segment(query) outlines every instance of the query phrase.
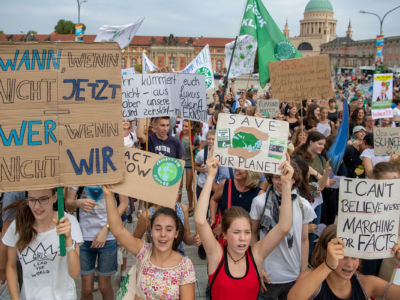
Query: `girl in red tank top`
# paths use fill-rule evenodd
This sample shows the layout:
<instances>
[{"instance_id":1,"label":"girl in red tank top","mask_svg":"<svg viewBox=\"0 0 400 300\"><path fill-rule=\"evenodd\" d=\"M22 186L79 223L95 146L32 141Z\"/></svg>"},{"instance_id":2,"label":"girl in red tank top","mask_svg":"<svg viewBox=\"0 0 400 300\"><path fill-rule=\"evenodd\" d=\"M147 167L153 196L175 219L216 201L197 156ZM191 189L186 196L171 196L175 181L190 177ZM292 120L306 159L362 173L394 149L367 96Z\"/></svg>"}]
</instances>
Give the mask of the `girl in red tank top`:
<instances>
[{"instance_id":1,"label":"girl in red tank top","mask_svg":"<svg viewBox=\"0 0 400 300\"><path fill-rule=\"evenodd\" d=\"M257 242L250 248L252 237L250 218L248 212L240 207L234 206L224 212L221 223L223 235L228 245L223 248L215 238L209 223L206 220L212 184L220 162L210 153L210 157L207 161L208 175L197 205L195 215L196 228L206 252L208 261L209 282L211 289L211 300L257 299L260 287L260 280L258 271L267 255L275 248L290 230L292 223L292 205L291 194L293 169L290 164L290 158L280 166L282 187L282 201L279 218L279 223L261 240Z\"/></svg>"},{"instance_id":2,"label":"girl in red tank top","mask_svg":"<svg viewBox=\"0 0 400 300\"><path fill-rule=\"evenodd\" d=\"M258 295L260 287L260 279L256 265L251 250L250 246L246 252L246 271L244 277L233 277L229 271L227 251L225 246L224 248L224 252L217 269L213 274L209 275L209 283L211 294L211 300L220 299L256 299ZM238 281L240 284L240 289L237 289Z\"/></svg>"}]
</instances>

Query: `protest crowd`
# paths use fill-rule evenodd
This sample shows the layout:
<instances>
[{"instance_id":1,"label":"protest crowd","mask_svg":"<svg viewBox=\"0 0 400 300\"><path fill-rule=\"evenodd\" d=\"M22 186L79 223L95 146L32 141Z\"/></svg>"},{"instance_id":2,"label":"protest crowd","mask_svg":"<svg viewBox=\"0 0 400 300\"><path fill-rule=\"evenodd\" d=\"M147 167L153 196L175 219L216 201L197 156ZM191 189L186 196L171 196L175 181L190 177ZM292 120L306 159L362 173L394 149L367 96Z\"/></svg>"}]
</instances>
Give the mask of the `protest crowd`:
<instances>
[{"instance_id":1,"label":"protest crowd","mask_svg":"<svg viewBox=\"0 0 400 300\"><path fill-rule=\"evenodd\" d=\"M124 259L121 271L121 283L129 272L126 266L126 253L130 251L136 258L140 291L140 299L193 299L196 276L190 259L185 254L185 244L199 246L198 255L208 261L209 286L206 293L213 299L367 299L374 296L397 300L400 295L400 287L387 283L400 259L400 247L396 242L392 251L394 258L366 260L344 256L343 251L345 244L336 234L340 177L353 178L394 179L400 177L400 158L397 154L382 156L374 155L373 128L396 127L400 124L399 106L400 102L399 79L394 80L393 118L376 120L371 119L371 101L358 88L361 81L368 83L369 78L356 78L349 76L338 76L334 96L330 99L309 99L298 102L280 102L276 119L289 122L289 133L287 159L280 167L281 175L222 167L213 155L216 125L221 114L233 114L262 117L256 105L273 97L273 89L261 92L255 87L237 90L233 78L227 90L220 84L208 106L208 123L198 122L190 122L179 117L153 117L147 129L144 119L122 120L125 147L146 149L150 152L184 160L185 187L181 184L174 209L145 203L146 199L137 199L112 193L108 186L89 186L64 189L66 216L58 221L53 207L56 202L56 189L2 193L2 218L1 279L6 281L12 299L16 299L22 283L21 298L29 299L34 290L41 294L40 299L76 299L74 277L82 276L82 299L92 299L95 279L104 300L114 298L111 277L117 272L118 248L123 249ZM327 155L343 120L343 99L348 100L349 118L349 135L338 173L334 176ZM50 255L52 284L46 289L44 283L35 279L40 273L40 268L29 264L37 248L42 247L46 240L52 245L43 251ZM60 234L65 234L67 251L66 259L61 258L54 252ZM129 232L125 225L136 215L138 219L134 232ZM188 192L188 207L180 201L183 188ZM196 225L195 234L188 221L193 217ZM192 166L196 172L194 190ZM191 161L191 150L194 158L194 166ZM31 250L21 256L26 248Z\"/></svg>"},{"instance_id":2,"label":"protest crowd","mask_svg":"<svg viewBox=\"0 0 400 300\"><path fill-rule=\"evenodd\" d=\"M17 108L5 113L4 103L0 103L0 211L1 215L0 268L0 300L17 299L94 299L95 284L104 300L195 299L195 284L199 277L187 252L188 246L197 247L197 254L207 265L208 284L205 293L207 299L327 300L344 299L400 299L399 193L400 189L400 79L392 74L331 74L328 57L302 58L295 53L296 60L275 59L274 65L270 64L271 80L262 73L268 66L268 61L259 54L260 87L248 82L245 88L238 88L236 78L227 71L220 81L199 74L191 64L179 74L171 69L129 74L111 60L91 73L72 64L60 73L55 53L44 50L43 55L50 53L43 75L57 73L59 100L64 106L56 121L51 121L51 110L38 114L32 103L20 109L32 109L35 120L21 119ZM19 49L12 53L0 44L0 57L4 72L0 74L1 89L6 79L8 88L14 86L6 75L33 76L34 72L18 73L19 69L39 65L39 47L29 61L29 45L16 71L10 59L4 65L6 54L17 61ZM57 46L71 58L79 51L121 53L115 43L76 44ZM246 19L252 13L255 21L266 25L264 8L246 7L242 28L253 27ZM293 88L302 78L305 96L300 98ZM45 148L57 154L40 161L40 150ZM308 67L313 69L312 88L306 86ZM81 148L90 149L88 158L78 159ZM296 81L283 71L300 72ZM118 291L111 282L116 275L121 284ZM90 79L74 79L64 77L84 74ZM206 105L206 87L214 92ZM26 141L30 151L18 152ZM24 92L19 83L16 93L18 97ZM134 257L133 265L128 264L128 254ZM81 288L78 296L76 284L80 279ZM21 130L10 129L19 122ZM44 133L35 130L44 124ZM276 84L287 76L286 84ZM0 93L2 99L11 93ZM23 154L30 159L22 162Z\"/></svg>"}]
</instances>

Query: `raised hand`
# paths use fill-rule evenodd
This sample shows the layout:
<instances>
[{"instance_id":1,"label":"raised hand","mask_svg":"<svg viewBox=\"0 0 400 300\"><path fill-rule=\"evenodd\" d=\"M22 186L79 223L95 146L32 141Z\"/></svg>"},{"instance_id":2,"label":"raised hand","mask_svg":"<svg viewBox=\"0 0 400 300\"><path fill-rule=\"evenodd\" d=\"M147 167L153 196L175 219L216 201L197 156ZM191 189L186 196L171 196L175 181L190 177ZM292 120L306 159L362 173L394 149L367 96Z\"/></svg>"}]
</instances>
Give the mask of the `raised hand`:
<instances>
[{"instance_id":1,"label":"raised hand","mask_svg":"<svg viewBox=\"0 0 400 300\"><path fill-rule=\"evenodd\" d=\"M345 245L343 241L339 238L334 238L328 243L327 252L327 256L325 262L328 266L329 268L336 269L339 263L339 260L344 258L344 249Z\"/></svg>"}]
</instances>

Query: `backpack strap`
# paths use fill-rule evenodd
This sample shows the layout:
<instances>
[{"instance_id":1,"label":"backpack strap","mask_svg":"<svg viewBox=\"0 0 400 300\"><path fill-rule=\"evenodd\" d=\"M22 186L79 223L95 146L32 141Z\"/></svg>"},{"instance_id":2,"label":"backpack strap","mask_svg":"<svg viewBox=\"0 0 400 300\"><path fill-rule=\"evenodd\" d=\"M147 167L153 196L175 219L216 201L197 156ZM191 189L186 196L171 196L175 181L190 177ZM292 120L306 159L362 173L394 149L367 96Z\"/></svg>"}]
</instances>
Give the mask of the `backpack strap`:
<instances>
[{"instance_id":1,"label":"backpack strap","mask_svg":"<svg viewBox=\"0 0 400 300\"><path fill-rule=\"evenodd\" d=\"M297 195L297 199L302 215L302 220L304 220L304 209L303 204L301 200L299 195Z\"/></svg>"}]
</instances>

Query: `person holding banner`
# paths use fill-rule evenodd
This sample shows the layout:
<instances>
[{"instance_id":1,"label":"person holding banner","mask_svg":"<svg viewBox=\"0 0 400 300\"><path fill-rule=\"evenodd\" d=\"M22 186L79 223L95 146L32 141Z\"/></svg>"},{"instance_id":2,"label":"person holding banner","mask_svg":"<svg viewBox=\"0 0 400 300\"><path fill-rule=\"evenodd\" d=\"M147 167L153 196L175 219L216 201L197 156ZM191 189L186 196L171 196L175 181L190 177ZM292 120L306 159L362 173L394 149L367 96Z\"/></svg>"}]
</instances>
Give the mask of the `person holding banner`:
<instances>
[{"instance_id":1,"label":"person holding banner","mask_svg":"<svg viewBox=\"0 0 400 300\"><path fill-rule=\"evenodd\" d=\"M311 264L314 270L307 270L301 274L288 294L288 300L304 300L308 299L321 300L334 300L338 299L359 300L368 300L372 297L381 297L387 300L396 300L400 298L400 286L395 285L375 276L365 276L357 272L360 262L358 258L348 257L344 256L344 250L345 244L341 239L336 237L337 225L329 225L322 233L317 243L311 259ZM398 263L400 259L400 245L397 244L391 249Z\"/></svg>"},{"instance_id":2,"label":"person holding banner","mask_svg":"<svg viewBox=\"0 0 400 300\"><path fill-rule=\"evenodd\" d=\"M282 203L279 222L263 239L251 246L251 223L249 214L241 207L233 206L224 212L222 219L222 232L227 245L223 247L215 238L212 230L207 220L207 213L212 185L217 172L219 163L217 159L210 154L207 164L208 173L207 178L199 199L195 214L196 227L207 255L208 265L209 282L212 299L216 300L225 299L257 299L260 288L259 270L262 270L262 262L280 242L290 230L292 221L292 203L290 195L292 184L293 169L289 159L280 166L282 185Z\"/></svg>"},{"instance_id":3,"label":"person holding banner","mask_svg":"<svg viewBox=\"0 0 400 300\"><path fill-rule=\"evenodd\" d=\"M178 246L181 242L184 234L181 222L176 212L170 208L162 207L155 211L151 218L150 223L152 241L151 245L131 235L129 231L124 228L114 200L114 195L107 187L103 187L103 191L106 199L107 215L111 231L121 245L134 255L137 259L137 264L141 266L143 273L147 276L142 276L138 286L147 298L145 299L171 299L194 300L194 286L196 279L194 267L189 257L181 255L178 251Z\"/></svg>"},{"instance_id":4,"label":"person holding banner","mask_svg":"<svg viewBox=\"0 0 400 300\"><path fill-rule=\"evenodd\" d=\"M75 217L66 213L64 217L58 220L57 213L52 209L57 200L56 189L29 191L27 198L13 203L6 209L16 208L16 218L11 224L3 238L3 243L8 247L8 258L6 270L9 291L12 299L49 299L69 300L77 299L75 284L74 280L80 273L79 247L77 245L83 242L81 230ZM16 262L18 258L21 264L23 276L23 283L20 296L19 293ZM59 251L60 246L59 235L65 235L67 256L60 256Z\"/></svg>"}]
</instances>

